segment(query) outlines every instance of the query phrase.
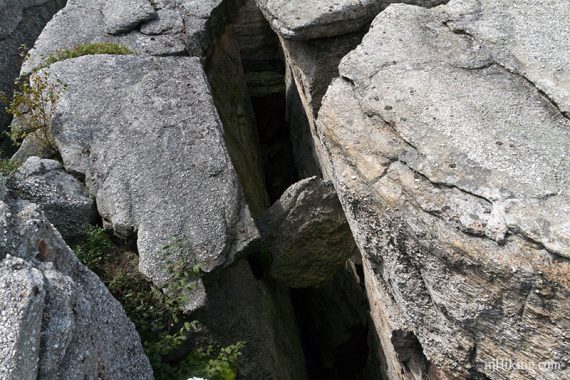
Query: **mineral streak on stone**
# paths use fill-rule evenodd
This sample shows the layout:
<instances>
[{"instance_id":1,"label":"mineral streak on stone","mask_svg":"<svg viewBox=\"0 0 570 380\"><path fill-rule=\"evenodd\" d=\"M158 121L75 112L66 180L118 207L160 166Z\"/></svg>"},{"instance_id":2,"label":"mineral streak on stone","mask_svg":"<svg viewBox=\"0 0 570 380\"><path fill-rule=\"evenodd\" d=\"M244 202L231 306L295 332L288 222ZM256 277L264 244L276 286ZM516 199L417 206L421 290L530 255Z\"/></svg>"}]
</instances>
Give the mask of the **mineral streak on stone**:
<instances>
[{"instance_id":1,"label":"mineral streak on stone","mask_svg":"<svg viewBox=\"0 0 570 380\"><path fill-rule=\"evenodd\" d=\"M570 129L563 95L569 90L565 69L558 64L567 55L568 27L568 8L560 1L512 3L488 0L480 1L451 1L449 5L432 9L393 4L376 18L361 45L342 60L339 78L330 86L318 116L318 135L326 150L333 178L363 258L371 313L387 367L388 378L405 378L407 372L439 373L439 377L541 378L557 379L570 376L569 342L564 337L570 329L568 315L570 288L570 219L569 173ZM484 365L498 358L508 358L514 362L537 363L549 360L560 364L560 369L551 371L494 368ZM560 42L560 50L544 40L545 24ZM416 355L409 354L411 346L416 346Z\"/></svg>"},{"instance_id":2,"label":"mineral streak on stone","mask_svg":"<svg viewBox=\"0 0 570 380\"><path fill-rule=\"evenodd\" d=\"M67 170L84 176L88 190L96 199L100 215L119 234L125 236L137 232L141 271L159 285L163 285L172 275L170 268L175 264L198 265L201 271L207 273L231 263L257 239L258 233L243 197L241 188L225 147L221 125L211 98L208 86L198 58L158 58L138 56L119 56L97 55L59 62L50 67L50 74L62 83L60 96L52 123L52 132ZM175 241L184 242L178 250L166 250L165 246Z\"/></svg>"}]
</instances>

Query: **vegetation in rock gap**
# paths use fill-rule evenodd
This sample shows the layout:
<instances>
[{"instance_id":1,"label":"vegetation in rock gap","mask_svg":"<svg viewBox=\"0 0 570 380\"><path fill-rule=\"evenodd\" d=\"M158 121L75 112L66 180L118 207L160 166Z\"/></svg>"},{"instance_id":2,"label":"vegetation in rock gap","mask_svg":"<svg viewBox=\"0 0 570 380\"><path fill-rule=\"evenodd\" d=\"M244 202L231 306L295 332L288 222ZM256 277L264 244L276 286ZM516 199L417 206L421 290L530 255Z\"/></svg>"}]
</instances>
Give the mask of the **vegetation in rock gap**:
<instances>
[{"instance_id":1,"label":"vegetation in rock gap","mask_svg":"<svg viewBox=\"0 0 570 380\"><path fill-rule=\"evenodd\" d=\"M0 174L4 176L7 176L13 173L19 167L18 163L15 162L7 159L0 159Z\"/></svg>"},{"instance_id":2,"label":"vegetation in rock gap","mask_svg":"<svg viewBox=\"0 0 570 380\"><path fill-rule=\"evenodd\" d=\"M11 99L5 94L0 91L0 101L8 105L6 112L14 117L9 136L16 144L20 144L28 135L33 135L39 145L44 148L56 153L57 149L50 133L50 125L56 103L59 97L59 86L62 84L55 80L51 82L48 71L33 72L29 77L22 78L16 81L16 89L13 94Z\"/></svg>"},{"instance_id":3,"label":"vegetation in rock gap","mask_svg":"<svg viewBox=\"0 0 570 380\"><path fill-rule=\"evenodd\" d=\"M61 49L46 58L42 67L46 67L50 65L63 60L75 58L87 55L107 54L118 55L122 55L135 54L129 48L123 45L115 43L105 42L97 43L89 43L78 45L72 48Z\"/></svg>"},{"instance_id":4,"label":"vegetation in rock gap","mask_svg":"<svg viewBox=\"0 0 570 380\"><path fill-rule=\"evenodd\" d=\"M151 362L156 380L187 379L193 376L199 376L214 380L235 380L238 360L244 344L240 342L226 347L220 347L214 341L196 348L189 341L191 337L200 327L200 323L189 319L179 310L177 298L168 297L150 283L138 270L138 256L126 247L113 242L105 230L99 227L89 227L85 232L84 239L75 249L76 254L80 260L98 275L123 307L140 334L144 349ZM186 279L199 269L193 268L191 272L181 271L182 275L176 276L169 286L169 290L176 294L180 294L178 287L189 287ZM181 243L177 240L164 248L166 252L175 253ZM182 269L176 266L173 271Z\"/></svg>"}]
</instances>

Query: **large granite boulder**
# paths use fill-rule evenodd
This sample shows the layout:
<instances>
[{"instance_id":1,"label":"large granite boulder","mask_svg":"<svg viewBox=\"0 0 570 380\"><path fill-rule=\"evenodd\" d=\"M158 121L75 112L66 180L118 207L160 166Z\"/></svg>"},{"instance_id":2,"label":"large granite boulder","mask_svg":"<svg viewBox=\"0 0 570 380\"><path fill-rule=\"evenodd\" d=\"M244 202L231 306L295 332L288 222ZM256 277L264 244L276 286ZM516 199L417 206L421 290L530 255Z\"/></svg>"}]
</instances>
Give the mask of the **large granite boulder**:
<instances>
[{"instance_id":1,"label":"large granite boulder","mask_svg":"<svg viewBox=\"0 0 570 380\"><path fill-rule=\"evenodd\" d=\"M21 48L23 44L30 48L46 24L57 11L65 5L66 0L6 0L0 3L0 52L0 90L6 94L10 95L13 89L14 82L18 76L23 60ZM4 112L4 104L0 102L0 132L9 124L10 118Z\"/></svg>"},{"instance_id":2,"label":"large granite boulder","mask_svg":"<svg viewBox=\"0 0 570 380\"><path fill-rule=\"evenodd\" d=\"M96 275L83 266L36 205L19 199L2 189L0 210L0 378L8 380L33 379L75 379L79 378L136 379L153 379L152 370L133 324L127 318L120 304L115 300Z\"/></svg>"},{"instance_id":3,"label":"large granite boulder","mask_svg":"<svg viewBox=\"0 0 570 380\"><path fill-rule=\"evenodd\" d=\"M302 288L323 285L343 266L344 262L357 251L352 235L336 193L331 183L327 183L316 177L311 177L292 185L272 207L265 212L258 224L262 236L264 248L271 253L272 259L270 274L275 279L292 288Z\"/></svg>"},{"instance_id":4,"label":"large granite boulder","mask_svg":"<svg viewBox=\"0 0 570 380\"><path fill-rule=\"evenodd\" d=\"M86 226L94 224L97 220L97 214L93 198L89 194L83 183L65 171L62 165L57 161L30 157L7 180L7 186L17 194L20 198L36 204L40 207L50 221L67 241L74 241L81 237Z\"/></svg>"},{"instance_id":5,"label":"large granite boulder","mask_svg":"<svg viewBox=\"0 0 570 380\"><path fill-rule=\"evenodd\" d=\"M49 68L51 80L59 82L60 92L52 122L51 131L67 171L84 177L88 191L95 197L99 213L106 224L112 227L117 234L126 237L137 233L141 272L160 286L173 276L173 266L198 267L201 273L207 273L230 264L257 241L258 233L243 196L240 184L225 146L223 130L198 58L158 58L147 56L119 56L97 55L58 62ZM187 309L194 309L204 302L203 294L190 299ZM199 283L194 290L204 290Z\"/></svg>"},{"instance_id":6,"label":"large granite boulder","mask_svg":"<svg viewBox=\"0 0 570 380\"><path fill-rule=\"evenodd\" d=\"M329 88L317 121L319 139L324 145L328 168L362 254L371 313L382 352L386 375L392 379L428 376L436 378L558 379L570 376L569 306L570 297L570 191L570 122L568 118L568 58L570 34L568 27L569 9L564 1L526 2L515 3L494 0L462 1L432 9L392 4L377 17L360 46L341 61L340 76Z\"/></svg>"}]
</instances>

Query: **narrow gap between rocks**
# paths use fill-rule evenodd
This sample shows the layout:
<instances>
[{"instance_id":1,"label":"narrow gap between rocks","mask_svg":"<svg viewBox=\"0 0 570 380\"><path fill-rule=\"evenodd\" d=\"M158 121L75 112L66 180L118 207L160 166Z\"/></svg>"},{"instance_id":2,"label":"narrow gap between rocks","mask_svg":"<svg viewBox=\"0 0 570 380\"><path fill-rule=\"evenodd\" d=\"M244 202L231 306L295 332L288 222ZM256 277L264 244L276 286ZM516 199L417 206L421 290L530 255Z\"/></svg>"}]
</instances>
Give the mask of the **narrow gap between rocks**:
<instances>
[{"instance_id":1,"label":"narrow gap between rocks","mask_svg":"<svg viewBox=\"0 0 570 380\"><path fill-rule=\"evenodd\" d=\"M364 379L369 353L368 304L363 286L343 268L321 289L291 289L291 296L305 358L308 375L310 380L353 380ZM297 163L300 157L295 157L292 132L288 115L292 112L305 113L302 109L290 110L286 90L259 96L252 96L251 101L255 115L260 146L263 162L266 189L271 204L275 203L288 187L302 179ZM264 276L267 265L263 255L249 255L248 260L253 272L258 279ZM245 73L258 70L242 57L242 63ZM356 264L355 270L362 283L363 277L362 268ZM335 302L337 297L341 299L357 299L359 302ZM274 71L283 71L283 80L285 84L284 66L277 69L273 66ZM321 316L326 313L341 315L327 318Z\"/></svg>"}]
</instances>

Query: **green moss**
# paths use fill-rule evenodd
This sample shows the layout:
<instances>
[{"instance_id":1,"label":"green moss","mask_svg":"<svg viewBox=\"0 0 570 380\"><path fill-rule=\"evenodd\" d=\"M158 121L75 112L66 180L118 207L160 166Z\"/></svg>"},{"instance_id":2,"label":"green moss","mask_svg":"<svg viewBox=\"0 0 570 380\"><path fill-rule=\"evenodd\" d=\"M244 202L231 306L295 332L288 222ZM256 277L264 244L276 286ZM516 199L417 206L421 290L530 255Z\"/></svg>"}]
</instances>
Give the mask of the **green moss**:
<instances>
[{"instance_id":1,"label":"green moss","mask_svg":"<svg viewBox=\"0 0 570 380\"><path fill-rule=\"evenodd\" d=\"M135 54L128 47L115 43L105 42L100 43L90 43L78 45L72 48L62 49L47 57L43 66L41 67L46 67L57 62L68 59L76 58L81 56L90 55L105 54L122 55Z\"/></svg>"}]
</instances>

